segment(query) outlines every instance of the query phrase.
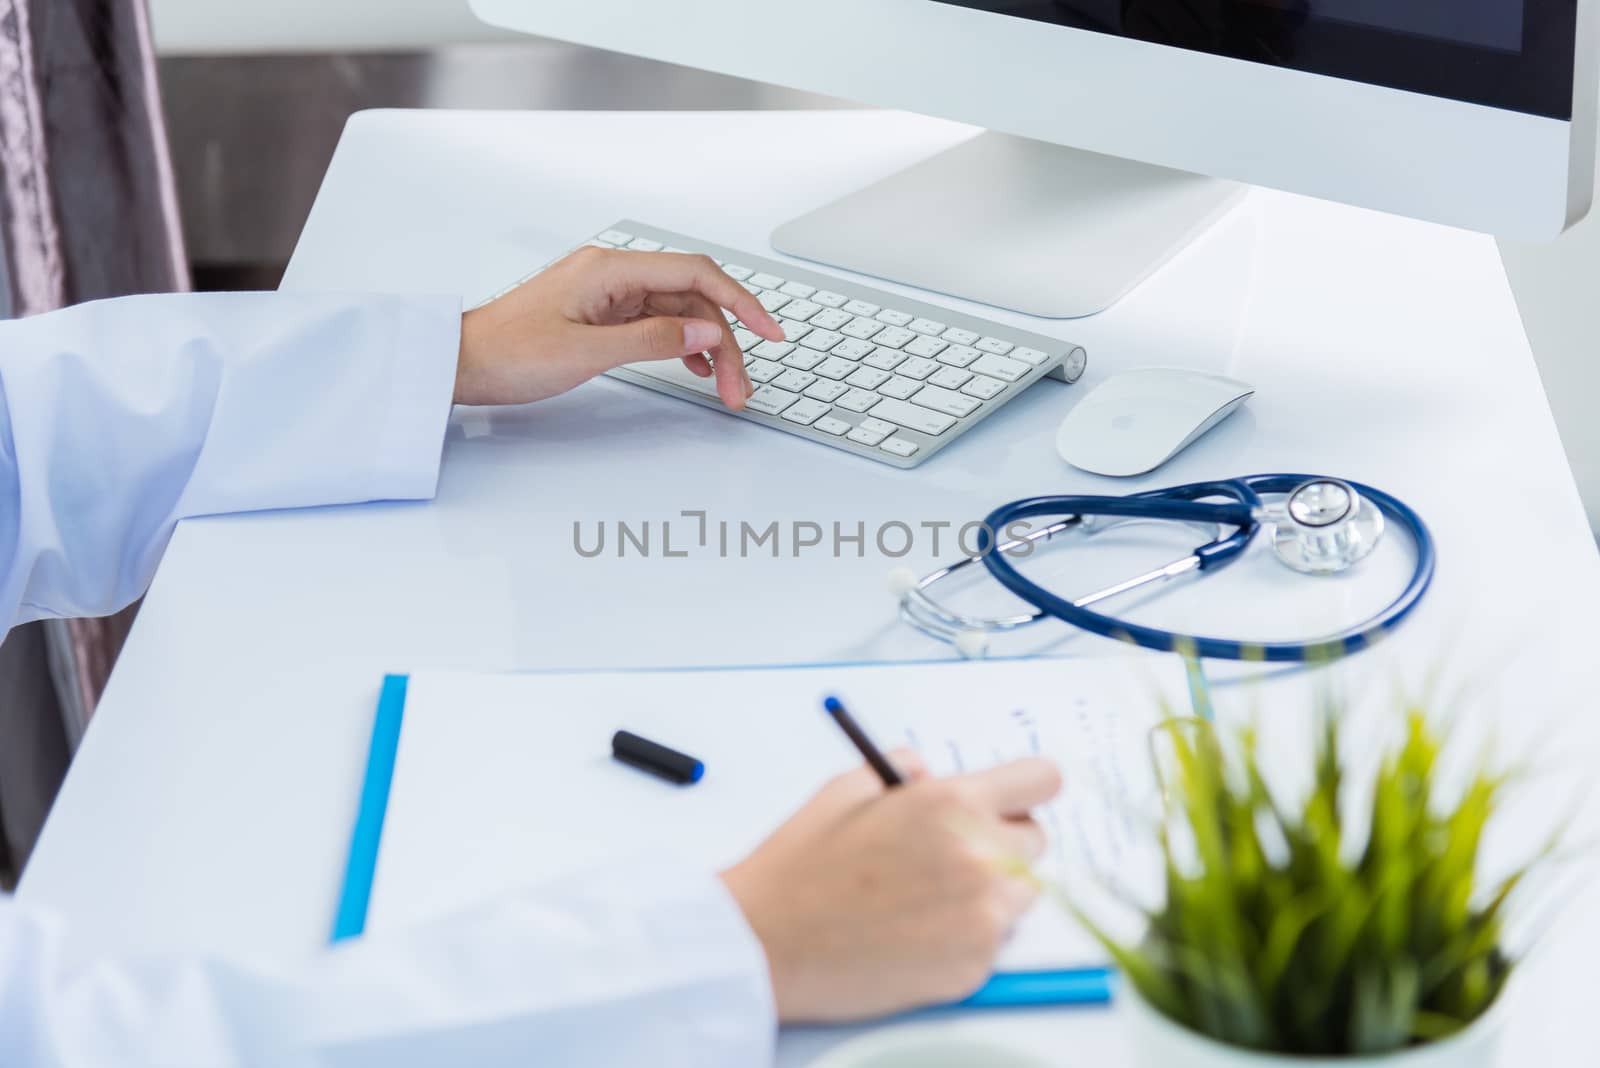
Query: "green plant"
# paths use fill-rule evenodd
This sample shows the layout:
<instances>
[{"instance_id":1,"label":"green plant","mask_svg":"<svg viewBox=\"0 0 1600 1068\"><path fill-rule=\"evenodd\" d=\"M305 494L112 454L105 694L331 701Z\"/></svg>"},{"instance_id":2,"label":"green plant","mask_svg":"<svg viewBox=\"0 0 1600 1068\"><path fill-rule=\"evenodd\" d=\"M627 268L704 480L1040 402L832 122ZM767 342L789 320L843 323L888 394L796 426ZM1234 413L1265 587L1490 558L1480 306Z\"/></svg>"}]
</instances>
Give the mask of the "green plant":
<instances>
[{"instance_id":1,"label":"green plant","mask_svg":"<svg viewBox=\"0 0 1600 1068\"><path fill-rule=\"evenodd\" d=\"M1503 924L1511 892L1551 853L1554 841L1497 886L1482 887L1478 870L1480 846L1512 777L1478 762L1462 787L1445 796L1440 784L1441 737L1418 706L1406 709L1404 737L1382 757L1360 827L1345 826L1346 771L1341 758L1341 717L1331 701L1320 711L1310 789L1296 805L1283 805L1264 780L1256 730L1247 726L1224 738L1203 720L1176 718L1158 727L1164 815L1157 832L1164 867L1165 899L1158 908L1141 908L1146 934L1132 945L1110 937L1068 893L1066 903L1101 941L1136 991L1158 1011L1188 1028L1229 1044L1265 1051L1310 1055L1372 1055L1450 1036L1482 1015L1498 997L1514 964L1503 943Z\"/></svg>"}]
</instances>

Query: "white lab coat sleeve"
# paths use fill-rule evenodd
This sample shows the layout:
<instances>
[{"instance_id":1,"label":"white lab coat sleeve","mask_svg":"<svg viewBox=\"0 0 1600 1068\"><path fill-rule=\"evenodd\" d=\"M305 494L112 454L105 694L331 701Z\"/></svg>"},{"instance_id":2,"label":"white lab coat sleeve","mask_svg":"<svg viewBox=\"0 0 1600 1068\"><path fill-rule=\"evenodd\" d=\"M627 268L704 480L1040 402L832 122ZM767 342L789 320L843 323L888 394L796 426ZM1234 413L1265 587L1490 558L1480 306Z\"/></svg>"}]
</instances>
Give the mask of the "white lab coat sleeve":
<instances>
[{"instance_id":1,"label":"white lab coat sleeve","mask_svg":"<svg viewBox=\"0 0 1600 1068\"><path fill-rule=\"evenodd\" d=\"M760 1068L772 1061L775 1029L764 955L735 903L717 878L653 862L607 869L499 899L437 921L347 942L294 969L249 967L217 961L88 957L65 944L65 928L0 897L0 1064L28 1068L400 1068L560 1066L564 1068Z\"/></svg>"},{"instance_id":2,"label":"white lab coat sleeve","mask_svg":"<svg viewBox=\"0 0 1600 1068\"><path fill-rule=\"evenodd\" d=\"M408 298L272 293L143 296L91 303L29 319L0 322L0 629L43 616L102 616L132 601L144 591L178 520L207 514L433 496L435 491L459 348L460 302L456 297Z\"/></svg>"},{"instance_id":3,"label":"white lab coat sleeve","mask_svg":"<svg viewBox=\"0 0 1600 1068\"><path fill-rule=\"evenodd\" d=\"M714 875L651 864L534 888L410 930L379 932L287 967L196 957L114 956L74 943L66 926L0 894L0 1066L349 1068L454 1065L758 1066L770 1062L775 1024L764 954L736 904ZM214 513L431 496L436 486L459 341L457 301L269 294L130 298L0 325L0 629L22 618L108 612L143 590L178 519Z\"/></svg>"}]
</instances>

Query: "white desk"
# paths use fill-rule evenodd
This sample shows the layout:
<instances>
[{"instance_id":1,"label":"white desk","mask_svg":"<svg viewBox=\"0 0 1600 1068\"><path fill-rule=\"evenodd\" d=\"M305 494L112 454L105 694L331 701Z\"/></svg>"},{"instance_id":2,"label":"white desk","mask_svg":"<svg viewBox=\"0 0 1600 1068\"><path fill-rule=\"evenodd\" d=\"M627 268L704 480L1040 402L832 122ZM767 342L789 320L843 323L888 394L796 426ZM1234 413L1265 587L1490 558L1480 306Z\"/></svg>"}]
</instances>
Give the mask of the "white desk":
<instances>
[{"instance_id":1,"label":"white desk","mask_svg":"<svg viewBox=\"0 0 1600 1068\"><path fill-rule=\"evenodd\" d=\"M573 521L666 519L702 507L714 520L967 520L1016 495L1110 485L1064 468L1049 445L1074 388L1047 382L919 471L903 473L607 380L531 409L459 412L453 424L437 501L195 521L181 527L22 886L27 899L60 907L108 939L262 952L312 949L327 935L380 676L385 670L720 663L947 655L891 623L882 557L580 559L572 547ZM1567 754L1593 754L1600 569L1498 258L1489 238L1259 191L1234 215L1111 311L1091 321L1026 324L1088 346L1091 384L1120 367L1167 362L1232 371L1260 388L1250 407L1145 485L1279 469L1324 471L1374 482L1409 500L1432 522L1440 544L1439 581L1414 623L1353 667L1387 681L1399 664L1494 668L1507 742L1560 729ZM485 293L624 214L757 251L774 223L967 136L964 128L894 114L432 114L364 114L347 131L287 278L286 287ZM1517 1063L1570 1063L1590 1046L1600 926L1579 914L1522 977L1510 1036ZM1113 1016L1093 1011L991 1015L970 1023L1075 1051L1075 1064L1121 1064ZM1240 564L1235 595L1205 603L1186 593L1166 601L1178 621L1239 625L1263 614L1258 598L1288 588L1264 561ZM799 1064L834 1033L809 1031L785 1039L784 1061ZM1495 518L1513 516L1515 543L1504 544ZM1061 653L1101 648L1080 639L1056 645Z\"/></svg>"}]
</instances>

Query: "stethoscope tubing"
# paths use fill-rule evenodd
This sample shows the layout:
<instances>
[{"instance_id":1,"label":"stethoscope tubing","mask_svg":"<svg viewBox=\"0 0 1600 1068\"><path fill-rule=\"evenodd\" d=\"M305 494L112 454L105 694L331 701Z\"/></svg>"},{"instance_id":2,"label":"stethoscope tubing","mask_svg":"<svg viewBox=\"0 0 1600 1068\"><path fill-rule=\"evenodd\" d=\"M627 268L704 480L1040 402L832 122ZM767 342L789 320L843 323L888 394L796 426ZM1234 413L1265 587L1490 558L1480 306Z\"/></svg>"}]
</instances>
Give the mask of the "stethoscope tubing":
<instances>
[{"instance_id":1,"label":"stethoscope tubing","mask_svg":"<svg viewBox=\"0 0 1600 1068\"><path fill-rule=\"evenodd\" d=\"M1436 566L1434 542L1424 521L1412 508L1390 494L1359 483L1347 483L1411 535L1417 558L1411 578L1401 593L1369 621L1314 641L1258 642L1173 632L1115 619L1057 595L1024 577L1003 551L995 551L993 534L1019 521L1044 516L1104 516L1201 522L1234 527L1233 532L1195 550L1201 571L1218 568L1239 559L1260 529L1263 512L1261 494L1286 493L1320 476L1289 474L1263 474L1228 480L1197 483L1126 496L1065 495L1028 498L1004 504L987 515L979 539L980 558L993 577L1014 595L1045 613L1082 630L1155 650L1202 658L1288 662L1330 659L1365 649L1392 631L1414 610L1431 583ZM1223 502L1202 499L1220 496L1231 499Z\"/></svg>"}]
</instances>

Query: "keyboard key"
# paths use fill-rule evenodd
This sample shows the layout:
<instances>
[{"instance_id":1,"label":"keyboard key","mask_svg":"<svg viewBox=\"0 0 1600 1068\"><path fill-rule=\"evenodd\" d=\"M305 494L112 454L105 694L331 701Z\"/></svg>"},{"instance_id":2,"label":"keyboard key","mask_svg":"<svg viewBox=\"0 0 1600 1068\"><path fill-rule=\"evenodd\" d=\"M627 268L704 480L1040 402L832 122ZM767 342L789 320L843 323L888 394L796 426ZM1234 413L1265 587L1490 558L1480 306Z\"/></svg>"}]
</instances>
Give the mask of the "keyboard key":
<instances>
[{"instance_id":1,"label":"keyboard key","mask_svg":"<svg viewBox=\"0 0 1600 1068\"><path fill-rule=\"evenodd\" d=\"M833 436L843 436L851 429L851 424L832 416L824 416L811 425L814 429Z\"/></svg>"},{"instance_id":2,"label":"keyboard key","mask_svg":"<svg viewBox=\"0 0 1600 1068\"><path fill-rule=\"evenodd\" d=\"M862 361L865 365L883 370L891 370L906 359L905 354L894 349L878 348Z\"/></svg>"},{"instance_id":3,"label":"keyboard key","mask_svg":"<svg viewBox=\"0 0 1600 1068\"><path fill-rule=\"evenodd\" d=\"M760 359L753 359L746 362L745 369L752 382L758 384L768 383L782 373L783 369L780 364Z\"/></svg>"},{"instance_id":4,"label":"keyboard key","mask_svg":"<svg viewBox=\"0 0 1600 1068\"><path fill-rule=\"evenodd\" d=\"M878 345L893 348L899 348L919 336L902 327L887 327L879 332L873 339L874 343Z\"/></svg>"},{"instance_id":5,"label":"keyboard key","mask_svg":"<svg viewBox=\"0 0 1600 1068\"><path fill-rule=\"evenodd\" d=\"M998 380L981 375L974 375L966 384L961 387L961 392L982 400L991 399L1005 390L1005 384Z\"/></svg>"},{"instance_id":6,"label":"keyboard key","mask_svg":"<svg viewBox=\"0 0 1600 1068\"><path fill-rule=\"evenodd\" d=\"M761 288L746 280L738 283L750 293L759 297L764 292Z\"/></svg>"},{"instance_id":7,"label":"keyboard key","mask_svg":"<svg viewBox=\"0 0 1600 1068\"><path fill-rule=\"evenodd\" d=\"M1009 382L1014 382L1026 375L1030 368L1025 363L1002 356L986 354L970 366L970 370Z\"/></svg>"},{"instance_id":8,"label":"keyboard key","mask_svg":"<svg viewBox=\"0 0 1600 1068\"><path fill-rule=\"evenodd\" d=\"M1022 360L1035 367L1042 365L1049 357L1047 353L1029 347L1016 347L1008 354L1012 358Z\"/></svg>"},{"instance_id":9,"label":"keyboard key","mask_svg":"<svg viewBox=\"0 0 1600 1068\"><path fill-rule=\"evenodd\" d=\"M874 416L903 427L933 436L938 436L955 424L956 420L948 416L913 403L892 399L880 399L872 408Z\"/></svg>"},{"instance_id":10,"label":"keyboard key","mask_svg":"<svg viewBox=\"0 0 1600 1068\"><path fill-rule=\"evenodd\" d=\"M830 350L831 354L849 360L859 360L864 356L874 351L875 346L871 343L860 339L847 338Z\"/></svg>"},{"instance_id":11,"label":"keyboard key","mask_svg":"<svg viewBox=\"0 0 1600 1068\"><path fill-rule=\"evenodd\" d=\"M670 253L681 254L687 254L689 250L675 246L667 245L662 251Z\"/></svg>"},{"instance_id":12,"label":"keyboard key","mask_svg":"<svg viewBox=\"0 0 1600 1068\"><path fill-rule=\"evenodd\" d=\"M860 413L868 411L879 403L882 399L875 393L860 389L852 389L836 402L838 406L849 411Z\"/></svg>"},{"instance_id":13,"label":"keyboard key","mask_svg":"<svg viewBox=\"0 0 1600 1068\"><path fill-rule=\"evenodd\" d=\"M763 339L749 330L740 327L733 330L736 342L742 351L747 351L761 343Z\"/></svg>"},{"instance_id":14,"label":"keyboard key","mask_svg":"<svg viewBox=\"0 0 1600 1068\"><path fill-rule=\"evenodd\" d=\"M782 360L783 366L802 371L810 371L820 363L824 358L823 354L804 348L799 348Z\"/></svg>"},{"instance_id":15,"label":"keyboard key","mask_svg":"<svg viewBox=\"0 0 1600 1068\"><path fill-rule=\"evenodd\" d=\"M975 332L952 326L941 335L942 339L947 341L954 345L969 346L978 340L980 335Z\"/></svg>"},{"instance_id":16,"label":"keyboard key","mask_svg":"<svg viewBox=\"0 0 1600 1068\"><path fill-rule=\"evenodd\" d=\"M981 337L974 346L984 352L999 355L1004 355L1010 352L1014 346L1010 343L993 337Z\"/></svg>"},{"instance_id":17,"label":"keyboard key","mask_svg":"<svg viewBox=\"0 0 1600 1068\"><path fill-rule=\"evenodd\" d=\"M783 419L802 425L810 425L818 418L828 413L830 409L828 404L808 398L802 398L784 411L782 415Z\"/></svg>"},{"instance_id":18,"label":"keyboard key","mask_svg":"<svg viewBox=\"0 0 1600 1068\"><path fill-rule=\"evenodd\" d=\"M816 328L835 330L849 322L854 316L839 309L826 308L808 319L809 324Z\"/></svg>"},{"instance_id":19,"label":"keyboard key","mask_svg":"<svg viewBox=\"0 0 1600 1068\"><path fill-rule=\"evenodd\" d=\"M752 350L753 355L772 360L780 360L794 350L794 344L787 342L763 341Z\"/></svg>"},{"instance_id":20,"label":"keyboard key","mask_svg":"<svg viewBox=\"0 0 1600 1068\"><path fill-rule=\"evenodd\" d=\"M800 398L796 394L776 388L771 383L758 387L746 403L748 409L765 414L778 415Z\"/></svg>"},{"instance_id":21,"label":"keyboard key","mask_svg":"<svg viewBox=\"0 0 1600 1068\"><path fill-rule=\"evenodd\" d=\"M821 310L821 306L805 299L798 299L792 301L784 307L784 317L801 321L807 321ZM795 296L788 289L796 283L791 283L780 291Z\"/></svg>"},{"instance_id":22,"label":"keyboard key","mask_svg":"<svg viewBox=\"0 0 1600 1068\"><path fill-rule=\"evenodd\" d=\"M632 241L634 235L614 229L604 231L597 236L599 240L613 246L625 246Z\"/></svg>"},{"instance_id":23,"label":"keyboard key","mask_svg":"<svg viewBox=\"0 0 1600 1068\"><path fill-rule=\"evenodd\" d=\"M884 309L876 314L875 318L888 325L902 328L912 321L913 317L909 314L889 309Z\"/></svg>"},{"instance_id":24,"label":"keyboard key","mask_svg":"<svg viewBox=\"0 0 1600 1068\"><path fill-rule=\"evenodd\" d=\"M753 275L748 279L751 283L764 289L777 290L785 284L785 279L766 272L761 272Z\"/></svg>"},{"instance_id":25,"label":"keyboard key","mask_svg":"<svg viewBox=\"0 0 1600 1068\"><path fill-rule=\"evenodd\" d=\"M938 337L947 329L947 324L924 318L918 318L909 323L909 328L918 333Z\"/></svg>"},{"instance_id":26,"label":"keyboard key","mask_svg":"<svg viewBox=\"0 0 1600 1068\"><path fill-rule=\"evenodd\" d=\"M771 383L774 387L796 393L802 393L818 380L816 376L803 371L792 369L787 369Z\"/></svg>"},{"instance_id":27,"label":"keyboard key","mask_svg":"<svg viewBox=\"0 0 1600 1068\"><path fill-rule=\"evenodd\" d=\"M806 347L821 352L829 352L843 340L843 335L827 330L811 329L800 343Z\"/></svg>"},{"instance_id":28,"label":"keyboard key","mask_svg":"<svg viewBox=\"0 0 1600 1068\"><path fill-rule=\"evenodd\" d=\"M830 355L823 362L812 369L817 374L825 378L835 380L842 380L854 372L857 368L856 363Z\"/></svg>"},{"instance_id":29,"label":"keyboard key","mask_svg":"<svg viewBox=\"0 0 1600 1068\"><path fill-rule=\"evenodd\" d=\"M805 323L784 317L779 317L779 324L784 333L786 341L797 342L810 332L811 327ZM788 309L784 310L786 317Z\"/></svg>"},{"instance_id":30,"label":"keyboard key","mask_svg":"<svg viewBox=\"0 0 1600 1068\"><path fill-rule=\"evenodd\" d=\"M754 272L750 268L735 264L727 263L722 266L723 272L736 281L743 282L749 279Z\"/></svg>"},{"instance_id":31,"label":"keyboard key","mask_svg":"<svg viewBox=\"0 0 1600 1068\"><path fill-rule=\"evenodd\" d=\"M848 387L841 382L824 379L820 379L804 391L805 396L818 400L831 403L848 391Z\"/></svg>"},{"instance_id":32,"label":"keyboard key","mask_svg":"<svg viewBox=\"0 0 1600 1068\"><path fill-rule=\"evenodd\" d=\"M965 368L982 355L979 350L963 345L953 344L938 355L939 362L951 366Z\"/></svg>"},{"instance_id":33,"label":"keyboard key","mask_svg":"<svg viewBox=\"0 0 1600 1068\"><path fill-rule=\"evenodd\" d=\"M904 437L892 437L880 443L880 449L902 458L906 458L915 454L919 449L919 445Z\"/></svg>"},{"instance_id":34,"label":"keyboard key","mask_svg":"<svg viewBox=\"0 0 1600 1068\"><path fill-rule=\"evenodd\" d=\"M792 299L774 291L763 291L756 294L759 302L769 312L776 312L786 304Z\"/></svg>"},{"instance_id":35,"label":"keyboard key","mask_svg":"<svg viewBox=\"0 0 1600 1068\"><path fill-rule=\"evenodd\" d=\"M912 356L934 357L948 347L948 343L931 336L922 335L917 337L905 346L905 351Z\"/></svg>"},{"instance_id":36,"label":"keyboard key","mask_svg":"<svg viewBox=\"0 0 1600 1068\"><path fill-rule=\"evenodd\" d=\"M876 445L895 431L895 426L869 417L849 432L848 439L865 445L872 446Z\"/></svg>"},{"instance_id":37,"label":"keyboard key","mask_svg":"<svg viewBox=\"0 0 1600 1068\"><path fill-rule=\"evenodd\" d=\"M842 332L848 336L863 340L868 339L883 329L883 324L867 318L857 317L843 327Z\"/></svg>"},{"instance_id":38,"label":"keyboard key","mask_svg":"<svg viewBox=\"0 0 1600 1068\"><path fill-rule=\"evenodd\" d=\"M934 361L919 357L912 357L896 369L900 375L920 381L926 378L940 366Z\"/></svg>"},{"instance_id":39,"label":"keyboard key","mask_svg":"<svg viewBox=\"0 0 1600 1068\"><path fill-rule=\"evenodd\" d=\"M923 387L922 383L915 380L896 375L879 387L877 391L884 396L902 400L908 399Z\"/></svg>"},{"instance_id":40,"label":"keyboard key","mask_svg":"<svg viewBox=\"0 0 1600 1068\"><path fill-rule=\"evenodd\" d=\"M780 291L792 297L804 299L812 297L816 292L816 288L797 281L791 281L784 284Z\"/></svg>"},{"instance_id":41,"label":"keyboard key","mask_svg":"<svg viewBox=\"0 0 1600 1068\"><path fill-rule=\"evenodd\" d=\"M821 290L813 294L810 299L826 308L837 309L847 303L848 297L832 291Z\"/></svg>"},{"instance_id":42,"label":"keyboard key","mask_svg":"<svg viewBox=\"0 0 1600 1068\"><path fill-rule=\"evenodd\" d=\"M912 404L957 417L965 417L981 406L981 402L972 397L935 386L926 386L910 399Z\"/></svg>"},{"instance_id":43,"label":"keyboard key","mask_svg":"<svg viewBox=\"0 0 1600 1068\"><path fill-rule=\"evenodd\" d=\"M891 377L888 372L867 366L861 366L845 380L851 385L862 389L873 390Z\"/></svg>"},{"instance_id":44,"label":"keyboard key","mask_svg":"<svg viewBox=\"0 0 1600 1068\"><path fill-rule=\"evenodd\" d=\"M880 311L880 306L858 299L848 301L842 309L856 316L874 316Z\"/></svg>"},{"instance_id":45,"label":"keyboard key","mask_svg":"<svg viewBox=\"0 0 1600 1068\"><path fill-rule=\"evenodd\" d=\"M644 237L637 237L626 246L628 249L636 251L653 252L660 251L663 247L663 243Z\"/></svg>"},{"instance_id":46,"label":"keyboard key","mask_svg":"<svg viewBox=\"0 0 1600 1068\"><path fill-rule=\"evenodd\" d=\"M930 385L952 390L958 390L969 380L974 377L971 373L954 367L945 366L933 373L926 381Z\"/></svg>"}]
</instances>

